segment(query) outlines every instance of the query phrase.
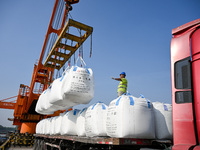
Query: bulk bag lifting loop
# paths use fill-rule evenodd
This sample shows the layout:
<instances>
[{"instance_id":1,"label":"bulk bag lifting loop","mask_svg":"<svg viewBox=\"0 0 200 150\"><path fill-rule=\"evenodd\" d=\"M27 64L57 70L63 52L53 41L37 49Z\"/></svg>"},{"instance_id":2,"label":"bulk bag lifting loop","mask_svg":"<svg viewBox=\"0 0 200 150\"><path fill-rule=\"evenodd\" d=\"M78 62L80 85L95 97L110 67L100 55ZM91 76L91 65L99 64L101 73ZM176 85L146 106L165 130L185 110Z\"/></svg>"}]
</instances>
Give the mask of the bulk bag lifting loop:
<instances>
[{"instance_id":1,"label":"bulk bag lifting loop","mask_svg":"<svg viewBox=\"0 0 200 150\"><path fill-rule=\"evenodd\" d=\"M101 101L98 102L92 106L91 110L93 110L95 106L99 103L103 104L102 105L102 109L105 110L106 108L106 107L103 102L99 102Z\"/></svg>"},{"instance_id":2,"label":"bulk bag lifting loop","mask_svg":"<svg viewBox=\"0 0 200 150\"><path fill-rule=\"evenodd\" d=\"M89 75L90 73L90 71L89 71L87 66L85 62L81 56L79 56L76 61L75 66L73 71L76 71L77 69L78 64L77 66L79 58L81 62L81 65L84 69L85 67Z\"/></svg>"},{"instance_id":3,"label":"bulk bag lifting loop","mask_svg":"<svg viewBox=\"0 0 200 150\"><path fill-rule=\"evenodd\" d=\"M149 108L151 108L151 102L147 99L146 99L148 107ZM144 95L140 94L140 98L144 98L145 99Z\"/></svg>"},{"instance_id":4,"label":"bulk bag lifting loop","mask_svg":"<svg viewBox=\"0 0 200 150\"><path fill-rule=\"evenodd\" d=\"M75 116L80 110L74 109L73 115Z\"/></svg>"},{"instance_id":5,"label":"bulk bag lifting loop","mask_svg":"<svg viewBox=\"0 0 200 150\"><path fill-rule=\"evenodd\" d=\"M134 101L133 97L129 96L130 101L130 105L134 105ZM120 101L122 97L123 96L120 96L116 103L116 106L118 106Z\"/></svg>"},{"instance_id":6,"label":"bulk bag lifting loop","mask_svg":"<svg viewBox=\"0 0 200 150\"><path fill-rule=\"evenodd\" d=\"M85 108L81 110L83 111L80 112L81 115L87 108Z\"/></svg>"},{"instance_id":7,"label":"bulk bag lifting loop","mask_svg":"<svg viewBox=\"0 0 200 150\"><path fill-rule=\"evenodd\" d=\"M77 66L78 61L80 58L81 64L82 65L86 66L84 67L87 68L87 66L85 62L81 56L79 56L76 61L75 66Z\"/></svg>"},{"instance_id":8,"label":"bulk bag lifting loop","mask_svg":"<svg viewBox=\"0 0 200 150\"><path fill-rule=\"evenodd\" d=\"M79 136L86 136L85 127L85 116L87 109L88 108L85 108L81 110L78 114L76 125L76 129L78 137Z\"/></svg>"},{"instance_id":9,"label":"bulk bag lifting loop","mask_svg":"<svg viewBox=\"0 0 200 150\"><path fill-rule=\"evenodd\" d=\"M166 104L163 104L164 110L164 111L168 111L168 108Z\"/></svg>"}]
</instances>

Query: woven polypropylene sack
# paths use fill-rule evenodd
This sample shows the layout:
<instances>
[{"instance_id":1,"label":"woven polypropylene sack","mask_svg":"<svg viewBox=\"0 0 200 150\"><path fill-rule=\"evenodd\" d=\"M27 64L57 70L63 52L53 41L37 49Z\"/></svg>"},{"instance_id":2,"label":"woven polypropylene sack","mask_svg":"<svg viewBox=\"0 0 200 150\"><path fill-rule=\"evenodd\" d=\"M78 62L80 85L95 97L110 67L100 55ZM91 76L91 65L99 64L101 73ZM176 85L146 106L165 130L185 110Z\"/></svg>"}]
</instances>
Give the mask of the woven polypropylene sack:
<instances>
[{"instance_id":1,"label":"woven polypropylene sack","mask_svg":"<svg viewBox=\"0 0 200 150\"><path fill-rule=\"evenodd\" d=\"M90 106L87 110L85 116L85 126L86 136L90 137L99 136L107 136L106 131L106 122L107 110L108 106L101 102L99 102L95 104Z\"/></svg>"},{"instance_id":2,"label":"woven polypropylene sack","mask_svg":"<svg viewBox=\"0 0 200 150\"><path fill-rule=\"evenodd\" d=\"M172 105L170 104L166 104L158 102L154 102L153 104L154 108L153 110L154 110L155 121L156 133L156 138L159 139L172 139L173 137L173 131L172 114Z\"/></svg>"},{"instance_id":3,"label":"woven polypropylene sack","mask_svg":"<svg viewBox=\"0 0 200 150\"><path fill-rule=\"evenodd\" d=\"M50 88L49 88L44 91L42 93L39 97L38 101L36 105L35 111L40 114L48 115L49 114L53 114L54 111L58 109L57 106L55 106L49 103L50 92Z\"/></svg>"},{"instance_id":4,"label":"woven polypropylene sack","mask_svg":"<svg viewBox=\"0 0 200 150\"><path fill-rule=\"evenodd\" d=\"M50 125L50 135L55 135L55 131L56 121L57 115L56 117L52 117L52 119Z\"/></svg>"},{"instance_id":5,"label":"woven polypropylene sack","mask_svg":"<svg viewBox=\"0 0 200 150\"><path fill-rule=\"evenodd\" d=\"M40 95L36 105L35 111L40 114L43 114L44 109L44 105L46 101L48 93L46 89L45 91L43 91L41 95ZM50 112L49 114L51 114Z\"/></svg>"},{"instance_id":6,"label":"woven polypropylene sack","mask_svg":"<svg viewBox=\"0 0 200 150\"><path fill-rule=\"evenodd\" d=\"M77 135L76 128L76 124L78 113L80 110L74 109L76 110L72 110L64 114L62 118L61 127L61 132L60 130L61 135Z\"/></svg>"},{"instance_id":7,"label":"woven polypropylene sack","mask_svg":"<svg viewBox=\"0 0 200 150\"><path fill-rule=\"evenodd\" d=\"M125 95L123 95L110 102L108 109L106 124L106 131L109 136L113 137L126 138L155 139L155 130L154 119L152 103L148 100L144 98L137 98L130 95L129 96Z\"/></svg>"},{"instance_id":8,"label":"woven polypropylene sack","mask_svg":"<svg viewBox=\"0 0 200 150\"><path fill-rule=\"evenodd\" d=\"M75 103L73 103L69 100L65 100L63 96L64 96L62 92L62 87L65 81L64 79L66 78L68 79L70 69L68 67L63 74L62 77L58 78L53 81L51 91L51 95L49 99L49 102L52 104L63 107L63 109L68 109L70 107L75 105Z\"/></svg>"},{"instance_id":9,"label":"woven polypropylene sack","mask_svg":"<svg viewBox=\"0 0 200 150\"><path fill-rule=\"evenodd\" d=\"M45 129L45 134L48 135L50 134L51 126L51 122L52 118L47 118L45 123L45 127L44 131Z\"/></svg>"},{"instance_id":10,"label":"woven polypropylene sack","mask_svg":"<svg viewBox=\"0 0 200 150\"><path fill-rule=\"evenodd\" d=\"M86 136L85 127L85 116L87 109L88 108L85 108L81 110L78 114L76 125L77 135L80 136Z\"/></svg>"},{"instance_id":11,"label":"woven polypropylene sack","mask_svg":"<svg viewBox=\"0 0 200 150\"><path fill-rule=\"evenodd\" d=\"M55 119L56 125L54 127L54 134L56 135L61 134L61 129L62 119L65 114L66 113L61 113L56 119L56 121Z\"/></svg>"},{"instance_id":12,"label":"woven polypropylene sack","mask_svg":"<svg viewBox=\"0 0 200 150\"><path fill-rule=\"evenodd\" d=\"M92 69L89 68L89 69L76 66L72 66L67 77L64 76L61 91L63 95L63 103L71 102L71 103L75 105L80 104L87 104L91 101L94 96L94 78Z\"/></svg>"},{"instance_id":13,"label":"woven polypropylene sack","mask_svg":"<svg viewBox=\"0 0 200 150\"><path fill-rule=\"evenodd\" d=\"M48 114L52 114L56 111L59 110L63 110L66 108L64 107L52 104L50 102L52 96L51 92L52 94L52 90L51 88L52 86L49 87L49 88L42 92L42 94L40 96L36 105L36 110L35 108L36 112L37 112L41 114L48 115Z\"/></svg>"},{"instance_id":14,"label":"woven polypropylene sack","mask_svg":"<svg viewBox=\"0 0 200 150\"><path fill-rule=\"evenodd\" d=\"M44 119L40 121L39 121L36 126L36 134L45 134L45 121L47 120Z\"/></svg>"}]
</instances>

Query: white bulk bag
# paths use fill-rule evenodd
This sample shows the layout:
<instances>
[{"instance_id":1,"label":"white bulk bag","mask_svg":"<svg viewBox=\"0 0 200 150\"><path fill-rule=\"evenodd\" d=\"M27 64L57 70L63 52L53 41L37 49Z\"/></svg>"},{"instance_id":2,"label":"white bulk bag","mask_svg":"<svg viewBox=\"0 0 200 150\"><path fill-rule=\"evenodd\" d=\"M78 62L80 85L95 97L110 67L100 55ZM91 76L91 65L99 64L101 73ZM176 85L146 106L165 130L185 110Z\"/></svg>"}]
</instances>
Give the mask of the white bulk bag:
<instances>
[{"instance_id":1,"label":"white bulk bag","mask_svg":"<svg viewBox=\"0 0 200 150\"><path fill-rule=\"evenodd\" d=\"M56 123L54 127L54 134L57 135L61 133L61 127L62 119L66 112L62 113L57 117L55 121Z\"/></svg>"},{"instance_id":2,"label":"white bulk bag","mask_svg":"<svg viewBox=\"0 0 200 150\"><path fill-rule=\"evenodd\" d=\"M42 128L43 128L42 133L45 134L46 134L46 126L45 128L47 121L47 119L43 119Z\"/></svg>"},{"instance_id":3,"label":"white bulk bag","mask_svg":"<svg viewBox=\"0 0 200 150\"><path fill-rule=\"evenodd\" d=\"M51 106L48 105L51 103L48 103L48 99L50 95L50 88L52 87L48 86L50 87L46 89L41 95L43 95L42 98L44 99L40 99L39 97L40 103L40 108L41 112L39 113L44 114L53 114L53 111L48 111L47 108Z\"/></svg>"},{"instance_id":4,"label":"white bulk bag","mask_svg":"<svg viewBox=\"0 0 200 150\"><path fill-rule=\"evenodd\" d=\"M75 105L75 103L74 103L69 100L63 98L63 93L61 91L63 82L65 81L62 79L67 78L68 78L70 69L68 66L64 72L63 71L62 77L58 78L53 81L51 91L51 95L49 99L49 102L52 104L59 106L61 106L66 109L70 108L70 107Z\"/></svg>"},{"instance_id":5,"label":"white bulk bag","mask_svg":"<svg viewBox=\"0 0 200 150\"><path fill-rule=\"evenodd\" d=\"M77 135L80 136L86 136L85 129L85 116L87 108L82 109L79 113L78 113L76 125Z\"/></svg>"},{"instance_id":6,"label":"white bulk bag","mask_svg":"<svg viewBox=\"0 0 200 150\"><path fill-rule=\"evenodd\" d=\"M44 110L44 106L46 102L48 95L49 91L48 93L48 90L44 90L46 91L43 91L41 95L40 95L36 105L35 111L40 114L41 114L45 113L43 112ZM48 113L51 114L53 113Z\"/></svg>"},{"instance_id":7,"label":"white bulk bag","mask_svg":"<svg viewBox=\"0 0 200 150\"><path fill-rule=\"evenodd\" d=\"M76 128L76 122L78 114L78 112L81 110L74 109L76 110L72 110L64 114L62 118L61 126L60 130L61 129L60 131L61 135L77 135Z\"/></svg>"},{"instance_id":8,"label":"white bulk bag","mask_svg":"<svg viewBox=\"0 0 200 150\"><path fill-rule=\"evenodd\" d=\"M41 128L40 130L41 122L42 121L39 121L36 126L36 134L41 134Z\"/></svg>"},{"instance_id":9,"label":"white bulk bag","mask_svg":"<svg viewBox=\"0 0 200 150\"><path fill-rule=\"evenodd\" d=\"M172 105L170 104L166 104L158 102L154 102L153 104L154 110L153 108L154 112L155 120L156 134L156 138L159 139L172 139L173 137L173 132L172 115Z\"/></svg>"},{"instance_id":10,"label":"white bulk bag","mask_svg":"<svg viewBox=\"0 0 200 150\"><path fill-rule=\"evenodd\" d=\"M58 116L54 116L56 117L52 117L51 123L50 126L50 135L54 135L55 133L55 129L54 131L56 124L56 120Z\"/></svg>"},{"instance_id":11,"label":"white bulk bag","mask_svg":"<svg viewBox=\"0 0 200 150\"><path fill-rule=\"evenodd\" d=\"M99 102L95 104L90 106L87 110L85 116L85 126L86 136L90 137L99 136L107 136L106 131L106 122L107 110L108 106L101 102Z\"/></svg>"},{"instance_id":12,"label":"white bulk bag","mask_svg":"<svg viewBox=\"0 0 200 150\"><path fill-rule=\"evenodd\" d=\"M40 96L36 105L36 110L35 108L36 112L37 112L41 114L48 115L48 114L52 114L56 111L59 110L63 110L66 108L64 107L51 104L49 100L50 100L52 96L51 91L52 85L44 91L42 93Z\"/></svg>"},{"instance_id":13,"label":"white bulk bag","mask_svg":"<svg viewBox=\"0 0 200 150\"><path fill-rule=\"evenodd\" d=\"M39 134L39 121L36 125L36 134Z\"/></svg>"},{"instance_id":14,"label":"white bulk bag","mask_svg":"<svg viewBox=\"0 0 200 150\"><path fill-rule=\"evenodd\" d=\"M110 102L108 109L106 124L106 131L108 135L108 136L122 138L131 138L150 139L154 139L155 137L155 130L154 119L152 103L148 100L143 97L137 98L130 95L123 95Z\"/></svg>"},{"instance_id":15,"label":"white bulk bag","mask_svg":"<svg viewBox=\"0 0 200 150\"><path fill-rule=\"evenodd\" d=\"M51 126L51 122L52 118L47 118L45 123L45 127L44 131L45 129L45 134L48 135L50 134Z\"/></svg>"},{"instance_id":16,"label":"white bulk bag","mask_svg":"<svg viewBox=\"0 0 200 150\"><path fill-rule=\"evenodd\" d=\"M58 90L61 89L61 96L58 97L51 100L50 103L61 106L70 106L68 107L74 106L80 104L88 104L94 96L94 80L93 73L92 69L85 67L79 67L76 65L69 68L67 68L60 79L59 82L57 81ZM77 61L80 59L82 63L86 66L85 63L81 57L79 57ZM61 98L62 95L62 100Z\"/></svg>"},{"instance_id":17,"label":"white bulk bag","mask_svg":"<svg viewBox=\"0 0 200 150\"><path fill-rule=\"evenodd\" d=\"M68 78L64 78L64 79L61 91L62 91L64 98L64 100L68 100L73 103L78 104L87 104L91 101L94 96L94 80L93 73L92 69L89 68L89 69L76 66L72 66L69 73Z\"/></svg>"},{"instance_id":18,"label":"white bulk bag","mask_svg":"<svg viewBox=\"0 0 200 150\"><path fill-rule=\"evenodd\" d=\"M41 132L40 130L41 134L44 134L44 126L45 120L44 119L42 120L40 126L41 124L40 128Z\"/></svg>"},{"instance_id":19,"label":"white bulk bag","mask_svg":"<svg viewBox=\"0 0 200 150\"><path fill-rule=\"evenodd\" d=\"M94 81L93 72L91 68L83 67L79 67L76 65L77 66L73 66L70 68L68 67L64 72L61 78L57 79L53 82L52 89L53 87L52 93L53 93L50 100L50 103L53 104L61 106L69 107L74 106L80 104L87 104L91 101L94 96ZM78 57L82 60L80 61L85 64L85 63L81 57ZM60 92L61 90L61 94Z\"/></svg>"},{"instance_id":20,"label":"white bulk bag","mask_svg":"<svg viewBox=\"0 0 200 150\"><path fill-rule=\"evenodd\" d=\"M53 107L52 104L49 103L48 100L50 93L50 86L49 88L42 92L42 93L39 97L38 101L36 105L35 111L40 114L45 114L43 115L49 114L53 114L53 109L52 111L51 107ZM48 110L49 107L50 109Z\"/></svg>"},{"instance_id":21,"label":"white bulk bag","mask_svg":"<svg viewBox=\"0 0 200 150\"><path fill-rule=\"evenodd\" d=\"M44 134L45 131L44 130L45 119L41 120L41 121L37 123L36 128L36 133L39 134Z\"/></svg>"}]
</instances>

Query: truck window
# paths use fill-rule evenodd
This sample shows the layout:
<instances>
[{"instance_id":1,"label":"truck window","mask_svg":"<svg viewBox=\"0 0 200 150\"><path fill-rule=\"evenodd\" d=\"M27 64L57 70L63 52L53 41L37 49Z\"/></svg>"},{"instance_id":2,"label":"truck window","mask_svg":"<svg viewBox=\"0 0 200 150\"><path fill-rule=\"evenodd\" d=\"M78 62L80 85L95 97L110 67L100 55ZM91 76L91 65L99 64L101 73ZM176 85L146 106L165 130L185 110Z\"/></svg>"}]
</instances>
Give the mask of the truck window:
<instances>
[{"instance_id":1,"label":"truck window","mask_svg":"<svg viewBox=\"0 0 200 150\"><path fill-rule=\"evenodd\" d=\"M176 103L188 103L192 102L191 84L191 72L190 61L190 57L188 57L186 58L181 60L175 63L175 88L178 89L188 89L188 91L179 91L175 93L175 99Z\"/></svg>"},{"instance_id":2,"label":"truck window","mask_svg":"<svg viewBox=\"0 0 200 150\"><path fill-rule=\"evenodd\" d=\"M175 88L178 89L191 89L191 77L190 73L191 75L190 64L190 57L187 58L182 60L175 63Z\"/></svg>"},{"instance_id":3,"label":"truck window","mask_svg":"<svg viewBox=\"0 0 200 150\"><path fill-rule=\"evenodd\" d=\"M179 91L181 92L176 92L175 95L175 102L178 103L191 103L192 101L192 95L191 91Z\"/></svg>"}]
</instances>

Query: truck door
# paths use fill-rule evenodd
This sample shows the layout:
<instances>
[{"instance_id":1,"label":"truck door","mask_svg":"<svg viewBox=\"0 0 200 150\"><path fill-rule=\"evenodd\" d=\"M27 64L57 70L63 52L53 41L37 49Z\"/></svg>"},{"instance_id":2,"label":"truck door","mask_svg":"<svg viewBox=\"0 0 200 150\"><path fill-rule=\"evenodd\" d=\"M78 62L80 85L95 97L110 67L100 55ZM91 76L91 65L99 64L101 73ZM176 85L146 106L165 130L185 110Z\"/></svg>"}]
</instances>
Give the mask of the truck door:
<instances>
[{"instance_id":1,"label":"truck door","mask_svg":"<svg viewBox=\"0 0 200 150\"><path fill-rule=\"evenodd\" d=\"M197 28L194 32L191 37L191 46L192 64L192 73L193 87L193 91L194 107L196 119L197 134L200 139L200 136L200 28ZM199 139L200 140L199 138L198 141L200 143Z\"/></svg>"},{"instance_id":2,"label":"truck door","mask_svg":"<svg viewBox=\"0 0 200 150\"><path fill-rule=\"evenodd\" d=\"M193 147L199 144L198 134L200 136L198 129L200 125L200 110L200 106L195 104L200 102L200 99L196 100L197 97L200 98L198 94L194 95L194 89L199 91L200 95L200 84L198 89L195 87L198 86L192 83L196 82L200 83L200 74L198 74L200 70L200 64L193 62L193 55L190 54L194 52L194 55L200 55L200 49L199 51L200 46L196 44L199 39L199 32L196 36L197 29L200 25L200 19L196 20L188 23L177 28L172 30L173 37L171 43L171 71L172 93L173 117L173 135L174 143L173 150L177 150L188 149ZM195 44L195 46L192 46L191 42ZM191 48L196 50L192 52ZM194 76L194 70L195 72L195 79Z\"/></svg>"}]
</instances>

